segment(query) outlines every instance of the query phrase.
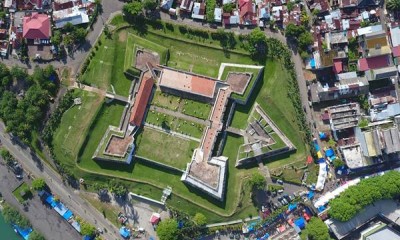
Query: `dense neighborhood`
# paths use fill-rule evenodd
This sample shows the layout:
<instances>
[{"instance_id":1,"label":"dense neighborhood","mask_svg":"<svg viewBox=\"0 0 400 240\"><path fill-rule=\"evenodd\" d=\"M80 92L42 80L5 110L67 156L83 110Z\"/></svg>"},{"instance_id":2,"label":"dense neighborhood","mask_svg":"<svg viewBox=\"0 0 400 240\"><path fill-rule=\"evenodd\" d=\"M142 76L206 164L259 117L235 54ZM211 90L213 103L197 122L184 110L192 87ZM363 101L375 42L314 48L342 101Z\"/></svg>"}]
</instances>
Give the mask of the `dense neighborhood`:
<instances>
[{"instance_id":1,"label":"dense neighborhood","mask_svg":"<svg viewBox=\"0 0 400 240\"><path fill-rule=\"evenodd\" d=\"M275 0L125 0L2 0L0 15L0 176L0 229L6 239L69 239L258 239L322 240L339 239L400 239L399 208L400 190L400 0L311 0L297 1Z\"/></svg>"}]
</instances>

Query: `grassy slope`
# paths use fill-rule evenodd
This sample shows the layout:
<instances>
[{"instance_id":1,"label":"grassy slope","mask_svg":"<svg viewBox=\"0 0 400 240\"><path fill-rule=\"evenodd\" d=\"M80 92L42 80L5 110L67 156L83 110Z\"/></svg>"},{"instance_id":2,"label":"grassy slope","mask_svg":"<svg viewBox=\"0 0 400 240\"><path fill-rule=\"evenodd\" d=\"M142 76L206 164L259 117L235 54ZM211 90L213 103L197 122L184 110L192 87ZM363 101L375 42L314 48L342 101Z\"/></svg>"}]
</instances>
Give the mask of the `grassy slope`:
<instances>
[{"instance_id":1,"label":"grassy slope","mask_svg":"<svg viewBox=\"0 0 400 240\"><path fill-rule=\"evenodd\" d=\"M297 147L297 152L289 158L290 157L282 158L281 160L268 163L268 166L273 167L288 163L305 158L305 145L301 138L301 134L296 123L294 109L287 95L288 77L282 66L278 62L268 61L265 68L263 81L259 82L253 95L248 104L244 106L242 105L237 105L232 121L231 126L242 129L245 128L247 120L254 102L258 102L263 109L293 143Z\"/></svg>"}]
</instances>

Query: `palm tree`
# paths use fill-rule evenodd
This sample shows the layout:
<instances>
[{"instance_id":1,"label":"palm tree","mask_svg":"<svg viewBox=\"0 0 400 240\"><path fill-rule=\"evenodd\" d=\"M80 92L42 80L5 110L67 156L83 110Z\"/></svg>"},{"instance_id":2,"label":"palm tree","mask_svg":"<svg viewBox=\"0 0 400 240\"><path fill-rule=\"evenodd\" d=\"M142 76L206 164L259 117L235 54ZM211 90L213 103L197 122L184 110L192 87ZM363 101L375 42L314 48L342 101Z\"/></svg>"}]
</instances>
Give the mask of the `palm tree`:
<instances>
[{"instance_id":1,"label":"palm tree","mask_svg":"<svg viewBox=\"0 0 400 240\"><path fill-rule=\"evenodd\" d=\"M394 11L399 11L400 9L400 0L389 0L387 3L387 9Z\"/></svg>"}]
</instances>

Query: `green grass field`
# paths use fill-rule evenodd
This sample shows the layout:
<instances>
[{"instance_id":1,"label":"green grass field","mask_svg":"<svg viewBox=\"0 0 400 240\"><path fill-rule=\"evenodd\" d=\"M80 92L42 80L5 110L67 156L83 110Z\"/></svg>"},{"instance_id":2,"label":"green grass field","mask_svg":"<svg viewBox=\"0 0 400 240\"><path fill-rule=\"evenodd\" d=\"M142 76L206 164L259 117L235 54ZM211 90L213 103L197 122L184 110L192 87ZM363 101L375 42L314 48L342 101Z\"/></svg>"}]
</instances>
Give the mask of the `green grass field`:
<instances>
[{"instance_id":1,"label":"green grass field","mask_svg":"<svg viewBox=\"0 0 400 240\"><path fill-rule=\"evenodd\" d=\"M169 57L168 66L186 71L190 71L207 76L213 77L217 77L220 64L224 62L229 62L247 64L255 64L248 55L244 54L233 53L225 54L223 50L193 44L159 34L150 32L145 36L148 40L163 46L169 49Z\"/></svg>"},{"instance_id":2,"label":"green grass field","mask_svg":"<svg viewBox=\"0 0 400 240\"><path fill-rule=\"evenodd\" d=\"M145 127L136 140L136 155L140 157L144 157L161 163L166 164L179 169L186 169L186 164L190 162L193 152L193 150L199 146L199 142L184 139L166 134L150 128Z\"/></svg>"},{"instance_id":3,"label":"green grass field","mask_svg":"<svg viewBox=\"0 0 400 240\"><path fill-rule=\"evenodd\" d=\"M111 84L114 88L116 94L124 96L129 96L129 89L132 81L125 76L123 72L124 64L124 57L120 57L126 53L126 39L117 35L113 35L112 39L106 38L103 33L92 51L96 54L94 56L91 60L87 70L85 72L80 79L83 83L88 84L107 91L112 91Z\"/></svg>"},{"instance_id":4,"label":"green grass field","mask_svg":"<svg viewBox=\"0 0 400 240\"><path fill-rule=\"evenodd\" d=\"M151 104L156 106L183 113L183 114L206 120L209 116L211 111L212 105L207 103L196 101L189 99L181 98L173 95L167 94L157 90L154 95Z\"/></svg>"},{"instance_id":5,"label":"green grass field","mask_svg":"<svg viewBox=\"0 0 400 240\"><path fill-rule=\"evenodd\" d=\"M86 138L80 150L78 157L79 166L90 169L98 164L92 159L92 157L105 132L110 125L114 126L118 126L125 106L116 101L109 103L103 103L92 124L86 136Z\"/></svg>"},{"instance_id":6,"label":"green grass field","mask_svg":"<svg viewBox=\"0 0 400 240\"><path fill-rule=\"evenodd\" d=\"M102 102L102 98L95 93L85 91L76 89L74 93L76 97L80 97L82 101L82 104L78 106L74 106L68 110L63 114L59 128L55 131L53 139L53 147L54 153L58 160L70 167L74 166L80 148L85 138L88 129Z\"/></svg>"},{"instance_id":7,"label":"green grass field","mask_svg":"<svg viewBox=\"0 0 400 240\"><path fill-rule=\"evenodd\" d=\"M200 124L185 120L178 118L152 110L153 111L149 111L147 115L146 122L155 125L164 129L168 131L172 131L186 135L196 138L201 139L205 126Z\"/></svg>"},{"instance_id":8,"label":"green grass field","mask_svg":"<svg viewBox=\"0 0 400 240\"><path fill-rule=\"evenodd\" d=\"M21 185L16 188L13 192L13 194L20 203L22 203L33 197L33 195L28 184L24 182Z\"/></svg>"}]
</instances>

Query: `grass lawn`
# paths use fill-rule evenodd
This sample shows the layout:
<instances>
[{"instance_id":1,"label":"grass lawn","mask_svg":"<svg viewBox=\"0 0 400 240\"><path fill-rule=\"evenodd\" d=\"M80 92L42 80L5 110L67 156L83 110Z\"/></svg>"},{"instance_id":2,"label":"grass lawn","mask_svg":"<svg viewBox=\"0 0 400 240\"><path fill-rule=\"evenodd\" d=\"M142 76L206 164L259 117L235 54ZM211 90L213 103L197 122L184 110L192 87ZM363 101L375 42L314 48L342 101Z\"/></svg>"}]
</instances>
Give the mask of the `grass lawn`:
<instances>
[{"instance_id":1,"label":"grass lawn","mask_svg":"<svg viewBox=\"0 0 400 240\"><path fill-rule=\"evenodd\" d=\"M96 162L92 158L95 151L109 125L115 126L119 126L121 116L125 106L116 101L112 101L114 102L108 103L104 102L100 109L87 134L84 142L78 155L78 161L80 166L86 168L91 169L93 165L96 165Z\"/></svg>"},{"instance_id":2,"label":"grass lawn","mask_svg":"<svg viewBox=\"0 0 400 240\"><path fill-rule=\"evenodd\" d=\"M22 203L27 200L33 197L33 195L28 184L24 182L21 185L16 188L13 192L13 194L17 199L20 203Z\"/></svg>"},{"instance_id":3,"label":"grass lawn","mask_svg":"<svg viewBox=\"0 0 400 240\"><path fill-rule=\"evenodd\" d=\"M210 48L205 46L193 44L154 32L147 32L146 39L163 46L169 49L169 57L168 66L186 71L189 71L208 76L217 78L219 67L222 62L230 62L248 64L255 64L248 55L244 54L233 53L225 54L223 50Z\"/></svg>"},{"instance_id":4,"label":"grass lawn","mask_svg":"<svg viewBox=\"0 0 400 240\"><path fill-rule=\"evenodd\" d=\"M193 150L199 146L199 143L195 141L192 141L172 136L168 134L157 131L147 127L136 137L136 156L143 157L162 163L175 167L179 169L183 169L187 166L185 165L190 162L192 156Z\"/></svg>"},{"instance_id":5,"label":"grass lawn","mask_svg":"<svg viewBox=\"0 0 400 240\"><path fill-rule=\"evenodd\" d=\"M128 96L131 83L131 80L124 75L124 57L120 57L126 53L126 39L118 33L113 35L111 39L105 37L104 34L100 36L99 40L95 47L92 51L96 54L94 56L91 60L87 70L80 78L82 82L105 90L112 91L111 84L114 88L117 95Z\"/></svg>"},{"instance_id":6,"label":"grass lawn","mask_svg":"<svg viewBox=\"0 0 400 240\"><path fill-rule=\"evenodd\" d=\"M106 202L102 202L98 199L97 195L94 194L84 193L79 194L85 199L101 213L103 214L104 218L108 219L109 221L115 225L115 226L120 227L121 225L118 220L118 213L122 210L117 207L112 205L112 204Z\"/></svg>"},{"instance_id":7,"label":"grass lawn","mask_svg":"<svg viewBox=\"0 0 400 240\"><path fill-rule=\"evenodd\" d=\"M79 106L74 106L65 112L62 117L59 127L55 132L53 138L53 147L54 153L58 160L70 167L74 166L80 147L85 139L86 133L96 113L96 109L98 109L102 102L102 98L95 93L85 91L76 89L75 92L75 97L80 97L83 103Z\"/></svg>"},{"instance_id":8,"label":"grass lawn","mask_svg":"<svg viewBox=\"0 0 400 240\"><path fill-rule=\"evenodd\" d=\"M289 77L281 64L274 61L267 61L264 71L264 76L262 81L258 82L254 92L247 105L236 105L235 113L234 113L231 126L243 129L247 126L247 120L250 114L254 102L258 102L262 108L275 123L293 143L296 146L297 150L295 154L281 156L272 160L268 161L267 165L272 168L273 168L299 160L306 159L305 154L306 146L302 139L302 132L297 127L294 108L288 96L288 77Z\"/></svg>"},{"instance_id":9,"label":"grass lawn","mask_svg":"<svg viewBox=\"0 0 400 240\"><path fill-rule=\"evenodd\" d=\"M191 116L206 120L209 116L211 111L212 105L207 103L196 101L175 96L170 94L164 93L158 90L155 93L151 104L160 107L179 112Z\"/></svg>"},{"instance_id":10,"label":"grass lawn","mask_svg":"<svg viewBox=\"0 0 400 240\"><path fill-rule=\"evenodd\" d=\"M168 131L170 130L179 133L200 139L202 137L205 126L200 124L189 121L174 117L170 115L165 114L155 111L149 111L147 115L146 122L163 128L164 129Z\"/></svg>"}]
</instances>

